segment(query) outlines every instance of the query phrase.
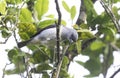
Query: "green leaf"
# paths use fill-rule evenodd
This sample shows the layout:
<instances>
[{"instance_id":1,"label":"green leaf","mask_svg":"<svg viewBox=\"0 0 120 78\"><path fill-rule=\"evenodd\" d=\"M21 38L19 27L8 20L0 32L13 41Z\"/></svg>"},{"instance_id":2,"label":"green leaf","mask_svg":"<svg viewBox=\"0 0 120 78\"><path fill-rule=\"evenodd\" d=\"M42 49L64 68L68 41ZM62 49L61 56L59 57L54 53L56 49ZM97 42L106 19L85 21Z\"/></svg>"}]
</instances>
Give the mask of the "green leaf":
<instances>
[{"instance_id":1,"label":"green leaf","mask_svg":"<svg viewBox=\"0 0 120 78\"><path fill-rule=\"evenodd\" d=\"M71 19L73 20L76 14L76 7L74 6L72 6L71 11Z\"/></svg>"},{"instance_id":2,"label":"green leaf","mask_svg":"<svg viewBox=\"0 0 120 78\"><path fill-rule=\"evenodd\" d=\"M79 39L76 43L77 51L80 55L81 52L81 41Z\"/></svg>"},{"instance_id":3,"label":"green leaf","mask_svg":"<svg viewBox=\"0 0 120 78\"><path fill-rule=\"evenodd\" d=\"M9 30L4 29L0 32L2 33L2 37L5 38L9 37L9 36L12 34L7 31Z\"/></svg>"},{"instance_id":4,"label":"green leaf","mask_svg":"<svg viewBox=\"0 0 120 78\"><path fill-rule=\"evenodd\" d=\"M44 72L42 76L42 78L50 78L49 74L46 72Z\"/></svg>"},{"instance_id":5,"label":"green leaf","mask_svg":"<svg viewBox=\"0 0 120 78\"><path fill-rule=\"evenodd\" d=\"M99 27L98 29L100 33L103 33L104 35L103 39L108 42L111 42L115 40L115 32L112 28L108 27Z\"/></svg>"},{"instance_id":6,"label":"green leaf","mask_svg":"<svg viewBox=\"0 0 120 78\"><path fill-rule=\"evenodd\" d=\"M48 10L49 1L47 0L37 0L35 4L35 11L36 9L38 19L41 20L42 17Z\"/></svg>"},{"instance_id":7,"label":"green leaf","mask_svg":"<svg viewBox=\"0 0 120 78\"><path fill-rule=\"evenodd\" d=\"M51 70L52 68L49 64L43 63L44 64L40 64L37 68L37 70L42 71L47 70Z\"/></svg>"},{"instance_id":8,"label":"green leaf","mask_svg":"<svg viewBox=\"0 0 120 78\"><path fill-rule=\"evenodd\" d=\"M34 64L40 63L41 61L41 63L46 61L49 60L49 56L51 55L46 53L48 52L43 50L46 48L42 48L40 47L41 50L38 50L34 51L33 55L32 53L32 58L30 59L32 59Z\"/></svg>"},{"instance_id":9,"label":"green leaf","mask_svg":"<svg viewBox=\"0 0 120 78\"><path fill-rule=\"evenodd\" d=\"M93 50L97 50L100 49L106 45L102 42L103 41L97 40L93 42L90 47L92 51Z\"/></svg>"},{"instance_id":10,"label":"green leaf","mask_svg":"<svg viewBox=\"0 0 120 78\"><path fill-rule=\"evenodd\" d=\"M115 3L120 2L120 0L114 0L113 2Z\"/></svg>"},{"instance_id":11,"label":"green leaf","mask_svg":"<svg viewBox=\"0 0 120 78\"><path fill-rule=\"evenodd\" d=\"M79 39L84 39L82 40L93 38L95 37L90 30L86 29L81 29L77 30L77 31L79 35Z\"/></svg>"},{"instance_id":12,"label":"green leaf","mask_svg":"<svg viewBox=\"0 0 120 78\"><path fill-rule=\"evenodd\" d=\"M43 63L39 64L36 68L32 68L31 71L33 73L43 73L47 71L48 70L52 70L52 68L49 64L45 63Z\"/></svg>"},{"instance_id":13,"label":"green leaf","mask_svg":"<svg viewBox=\"0 0 120 78\"><path fill-rule=\"evenodd\" d=\"M87 15L93 16L94 15L96 16L97 14L94 8L93 3L91 0L84 0L84 2L86 9L87 13L86 11ZM93 15L89 15L92 13Z\"/></svg>"},{"instance_id":14,"label":"green leaf","mask_svg":"<svg viewBox=\"0 0 120 78\"><path fill-rule=\"evenodd\" d=\"M1 26L0 28L1 34L3 38L7 38L7 37L11 36L11 34L6 26Z\"/></svg>"},{"instance_id":15,"label":"green leaf","mask_svg":"<svg viewBox=\"0 0 120 78\"><path fill-rule=\"evenodd\" d=\"M20 12L20 17L19 17L21 22L28 22L32 23L33 22L32 17L32 15L30 11L26 8L22 8Z\"/></svg>"},{"instance_id":16,"label":"green leaf","mask_svg":"<svg viewBox=\"0 0 120 78\"><path fill-rule=\"evenodd\" d=\"M41 21L39 24L39 28L44 28L55 23L55 20L43 20L45 21Z\"/></svg>"},{"instance_id":17,"label":"green leaf","mask_svg":"<svg viewBox=\"0 0 120 78\"><path fill-rule=\"evenodd\" d=\"M8 2L10 4L18 4L22 2L22 0L6 0L6 2Z\"/></svg>"},{"instance_id":18,"label":"green leaf","mask_svg":"<svg viewBox=\"0 0 120 78\"><path fill-rule=\"evenodd\" d=\"M104 11L101 15L99 15L92 19L91 23L94 23L90 25L102 24L105 24L109 22L110 22L111 19L110 18L108 15L108 13L107 15Z\"/></svg>"},{"instance_id":19,"label":"green leaf","mask_svg":"<svg viewBox=\"0 0 120 78\"><path fill-rule=\"evenodd\" d=\"M114 45L116 45L119 49L120 47L120 38L118 39L117 39Z\"/></svg>"},{"instance_id":20,"label":"green leaf","mask_svg":"<svg viewBox=\"0 0 120 78\"><path fill-rule=\"evenodd\" d=\"M55 24L55 21L57 20L43 20L45 21L41 21L39 24L39 28L44 28L50 25ZM63 20L61 20L61 24L65 26L66 26L66 22Z\"/></svg>"},{"instance_id":21,"label":"green leaf","mask_svg":"<svg viewBox=\"0 0 120 78\"><path fill-rule=\"evenodd\" d=\"M62 1L62 4L65 10L70 13L70 9L68 5L67 5L65 1Z\"/></svg>"},{"instance_id":22,"label":"green leaf","mask_svg":"<svg viewBox=\"0 0 120 78\"><path fill-rule=\"evenodd\" d=\"M25 53L21 52L19 52L19 49L15 47L16 48L14 48L10 50L8 50L8 57L11 63L15 65L13 69L5 70L5 73L8 74L18 74L24 72L25 68L24 62L24 58L22 57L26 56Z\"/></svg>"},{"instance_id":23,"label":"green leaf","mask_svg":"<svg viewBox=\"0 0 120 78\"><path fill-rule=\"evenodd\" d=\"M61 68L60 74L60 78L71 78L67 71L68 70L62 69Z\"/></svg>"},{"instance_id":24,"label":"green leaf","mask_svg":"<svg viewBox=\"0 0 120 78\"><path fill-rule=\"evenodd\" d=\"M66 26L66 21L65 20L61 20L61 24L65 26Z\"/></svg>"},{"instance_id":25,"label":"green leaf","mask_svg":"<svg viewBox=\"0 0 120 78\"><path fill-rule=\"evenodd\" d=\"M61 67L65 69L66 69L69 62L69 60L67 56L64 56L63 60L62 65Z\"/></svg>"},{"instance_id":26,"label":"green leaf","mask_svg":"<svg viewBox=\"0 0 120 78\"><path fill-rule=\"evenodd\" d=\"M117 19L120 19L120 14L119 16L118 12L120 8L117 8L115 5L112 9L113 14L114 14Z\"/></svg>"},{"instance_id":27,"label":"green leaf","mask_svg":"<svg viewBox=\"0 0 120 78\"><path fill-rule=\"evenodd\" d=\"M8 52L8 56L9 60L11 60L16 56L18 55L18 52L16 48L13 49L12 49Z\"/></svg>"},{"instance_id":28,"label":"green leaf","mask_svg":"<svg viewBox=\"0 0 120 78\"><path fill-rule=\"evenodd\" d=\"M45 16L49 18L54 18L54 15L52 14Z\"/></svg>"},{"instance_id":29,"label":"green leaf","mask_svg":"<svg viewBox=\"0 0 120 78\"><path fill-rule=\"evenodd\" d=\"M87 18L87 22L88 26L92 26L91 27L94 31L96 24L94 26L94 21L93 20L97 15L97 14L94 8L93 3L91 0L84 0L84 4L86 9Z\"/></svg>"},{"instance_id":30,"label":"green leaf","mask_svg":"<svg viewBox=\"0 0 120 78\"><path fill-rule=\"evenodd\" d=\"M25 70L25 65L24 64L20 64L19 62L19 68L9 69L10 70L5 70L5 74L9 75L13 74L11 75L15 74L19 74L24 72Z\"/></svg>"},{"instance_id":31,"label":"green leaf","mask_svg":"<svg viewBox=\"0 0 120 78\"><path fill-rule=\"evenodd\" d=\"M6 12L6 4L5 0L0 0L0 14L5 14Z\"/></svg>"},{"instance_id":32,"label":"green leaf","mask_svg":"<svg viewBox=\"0 0 120 78\"><path fill-rule=\"evenodd\" d=\"M18 27L19 31L18 32L21 38L25 40L27 40L28 39L36 33L36 26L35 28L34 24L30 23L19 23Z\"/></svg>"},{"instance_id":33,"label":"green leaf","mask_svg":"<svg viewBox=\"0 0 120 78\"><path fill-rule=\"evenodd\" d=\"M83 22L80 26L80 28L85 29L89 29L88 25L84 23Z\"/></svg>"}]
</instances>

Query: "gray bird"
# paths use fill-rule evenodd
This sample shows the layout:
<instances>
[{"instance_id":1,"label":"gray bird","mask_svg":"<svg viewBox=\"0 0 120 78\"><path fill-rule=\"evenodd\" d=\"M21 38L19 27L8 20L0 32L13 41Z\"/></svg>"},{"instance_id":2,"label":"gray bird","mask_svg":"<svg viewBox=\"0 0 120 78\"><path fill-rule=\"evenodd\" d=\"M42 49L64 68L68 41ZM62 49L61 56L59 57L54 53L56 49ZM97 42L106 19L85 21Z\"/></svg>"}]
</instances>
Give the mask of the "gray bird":
<instances>
[{"instance_id":1,"label":"gray bird","mask_svg":"<svg viewBox=\"0 0 120 78\"><path fill-rule=\"evenodd\" d=\"M20 48L25 46L29 44L33 44L31 45L36 44L40 44L48 46L55 46L56 44L55 45L56 41L56 25L54 24L55 25L51 25L47 27L42 29L42 30L38 32L34 35L28 40L24 41L18 43L18 47ZM66 27L61 25L60 28L60 41L66 41L67 40L71 43L77 41L78 37L78 34L76 30L71 28Z\"/></svg>"}]
</instances>

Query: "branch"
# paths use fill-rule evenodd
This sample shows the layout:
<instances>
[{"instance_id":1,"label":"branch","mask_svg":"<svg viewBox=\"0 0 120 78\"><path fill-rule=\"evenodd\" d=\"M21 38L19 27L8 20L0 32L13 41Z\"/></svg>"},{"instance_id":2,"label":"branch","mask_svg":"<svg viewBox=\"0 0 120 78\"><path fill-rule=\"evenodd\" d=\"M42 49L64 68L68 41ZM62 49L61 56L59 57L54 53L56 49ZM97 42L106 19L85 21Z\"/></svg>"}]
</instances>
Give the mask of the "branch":
<instances>
[{"instance_id":1,"label":"branch","mask_svg":"<svg viewBox=\"0 0 120 78\"><path fill-rule=\"evenodd\" d=\"M103 0L100 1L100 2L103 7L108 15L109 15L116 28L118 32L119 34L120 32L120 28L119 23L115 16L109 8L105 3Z\"/></svg>"},{"instance_id":2,"label":"branch","mask_svg":"<svg viewBox=\"0 0 120 78\"><path fill-rule=\"evenodd\" d=\"M79 13L78 20L77 18L76 24L79 25L82 23L84 23L86 19L86 9L84 4L84 0L81 0L81 3Z\"/></svg>"},{"instance_id":3,"label":"branch","mask_svg":"<svg viewBox=\"0 0 120 78\"><path fill-rule=\"evenodd\" d=\"M56 34L57 42L56 40L57 50L57 64L56 62L57 67L56 65L57 68L53 70L52 78L58 78L59 76L60 71L62 62L62 58L60 58L60 31L61 19L61 15L62 17L60 10L58 2L58 0L55 0L56 8L58 15L58 22L56 24Z\"/></svg>"},{"instance_id":4,"label":"branch","mask_svg":"<svg viewBox=\"0 0 120 78\"><path fill-rule=\"evenodd\" d=\"M58 62L60 61L60 33L59 35L60 31L61 19L61 14L58 2L58 0L55 0L56 5L56 9L58 13L58 22L56 24L56 33L57 31L56 35L57 39L57 45L56 43L57 47L57 50Z\"/></svg>"},{"instance_id":5,"label":"branch","mask_svg":"<svg viewBox=\"0 0 120 78\"><path fill-rule=\"evenodd\" d=\"M120 68L115 72L114 73L110 78L114 78L115 75L120 72Z\"/></svg>"},{"instance_id":6,"label":"branch","mask_svg":"<svg viewBox=\"0 0 120 78\"><path fill-rule=\"evenodd\" d=\"M6 64L3 70L2 78L5 78L5 70L8 64Z\"/></svg>"}]
</instances>

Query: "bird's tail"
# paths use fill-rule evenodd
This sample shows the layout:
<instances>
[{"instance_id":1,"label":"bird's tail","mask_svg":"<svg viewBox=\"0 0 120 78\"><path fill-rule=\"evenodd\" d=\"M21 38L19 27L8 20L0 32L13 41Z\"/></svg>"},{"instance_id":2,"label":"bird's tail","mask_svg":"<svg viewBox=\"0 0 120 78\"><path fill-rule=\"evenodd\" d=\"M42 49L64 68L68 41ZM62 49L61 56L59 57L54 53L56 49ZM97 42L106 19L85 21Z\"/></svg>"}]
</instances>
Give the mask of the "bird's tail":
<instances>
[{"instance_id":1,"label":"bird's tail","mask_svg":"<svg viewBox=\"0 0 120 78\"><path fill-rule=\"evenodd\" d=\"M21 48L27 45L30 41L31 40L28 40L20 42L17 44L19 48Z\"/></svg>"}]
</instances>

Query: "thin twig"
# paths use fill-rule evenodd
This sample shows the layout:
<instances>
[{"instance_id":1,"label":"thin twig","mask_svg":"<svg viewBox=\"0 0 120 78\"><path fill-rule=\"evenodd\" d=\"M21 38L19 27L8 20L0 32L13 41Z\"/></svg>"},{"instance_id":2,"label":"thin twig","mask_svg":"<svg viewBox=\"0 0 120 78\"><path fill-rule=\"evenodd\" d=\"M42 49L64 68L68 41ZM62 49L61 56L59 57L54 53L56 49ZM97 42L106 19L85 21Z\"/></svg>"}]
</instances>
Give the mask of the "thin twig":
<instances>
[{"instance_id":1,"label":"thin twig","mask_svg":"<svg viewBox=\"0 0 120 78\"><path fill-rule=\"evenodd\" d=\"M5 76L5 70L8 64L6 64L3 70L2 78L6 77Z\"/></svg>"},{"instance_id":2,"label":"thin twig","mask_svg":"<svg viewBox=\"0 0 120 78\"><path fill-rule=\"evenodd\" d=\"M7 37L3 42L1 41L0 40L0 44L6 44L6 43L11 36L11 35Z\"/></svg>"},{"instance_id":3,"label":"thin twig","mask_svg":"<svg viewBox=\"0 0 120 78\"><path fill-rule=\"evenodd\" d=\"M115 72L114 73L110 78L114 78L115 75L120 72L120 68Z\"/></svg>"},{"instance_id":4,"label":"thin twig","mask_svg":"<svg viewBox=\"0 0 120 78\"><path fill-rule=\"evenodd\" d=\"M118 21L115 16L109 8L105 3L103 0L100 0L101 5L102 5L106 12L110 17L116 28L118 32L119 34L120 32L120 27Z\"/></svg>"}]
</instances>

